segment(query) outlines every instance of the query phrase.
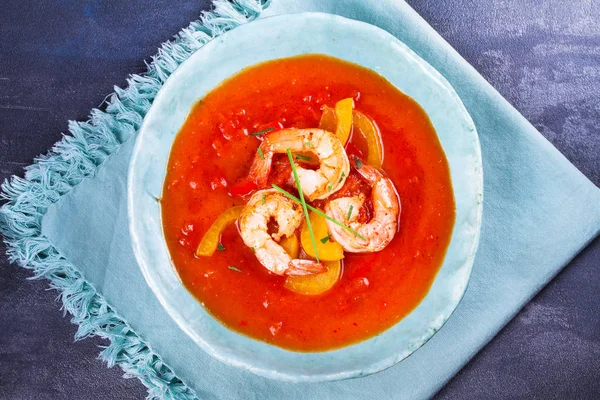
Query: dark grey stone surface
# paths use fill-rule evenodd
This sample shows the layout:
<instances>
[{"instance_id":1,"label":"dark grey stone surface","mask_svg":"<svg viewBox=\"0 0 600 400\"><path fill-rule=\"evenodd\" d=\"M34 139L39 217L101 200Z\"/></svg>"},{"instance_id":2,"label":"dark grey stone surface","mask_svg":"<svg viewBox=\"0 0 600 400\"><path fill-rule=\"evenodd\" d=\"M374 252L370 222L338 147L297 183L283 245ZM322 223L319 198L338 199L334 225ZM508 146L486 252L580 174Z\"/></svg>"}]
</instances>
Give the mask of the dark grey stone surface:
<instances>
[{"instance_id":1,"label":"dark grey stone surface","mask_svg":"<svg viewBox=\"0 0 600 400\"><path fill-rule=\"evenodd\" d=\"M61 137L68 119L85 120L88 111L99 104L115 85L124 85L127 74L144 70L143 60L154 54L158 46L194 18L209 1L153 0L68 2L59 0L4 0L0 9L0 178L22 174L22 168ZM467 0L409 0L411 5L596 185L600 185L600 0L506 0L480 3ZM567 266L535 299L436 396L441 399L468 398L504 399L521 398L560 399L593 399L600 393L600 240L596 240ZM135 379L124 380L118 368L108 369L96 358L102 341L96 338L73 343L74 326L62 314L54 292L46 290L46 282L25 279L31 275L0 257L0 399L132 399L145 397L145 388Z\"/></svg>"}]
</instances>

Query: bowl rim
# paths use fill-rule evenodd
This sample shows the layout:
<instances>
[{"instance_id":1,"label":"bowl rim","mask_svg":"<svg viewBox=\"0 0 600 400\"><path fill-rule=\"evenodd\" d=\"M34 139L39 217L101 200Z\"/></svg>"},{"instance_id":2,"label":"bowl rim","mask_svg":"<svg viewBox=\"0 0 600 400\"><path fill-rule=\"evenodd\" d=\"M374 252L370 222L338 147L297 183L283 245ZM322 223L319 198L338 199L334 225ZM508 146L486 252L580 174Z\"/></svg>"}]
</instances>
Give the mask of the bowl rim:
<instances>
[{"instance_id":1,"label":"bowl rim","mask_svg":"<svg viewBox=\"0 0 600 400\"><path fill-rule=\"evenodd\" d=\"M136 260L145 279L152 291L168 314L187 335L209 355L231 366L240 367L260 376L278 380L298 382L321 382L359 377L382 371L396 364L407 357L424 344L441 328L455 311L466 291L479 243L483 211L483 168L480 142L475 125L462 101L450 83L432 66L396 37L377 26L332 14L315 12L298 13L270 16L241 25L212 39L184 61L169 77L162 85L143 121L136 138L128 169L127 185L129 230ZM256 29L261 25L270 26L277 20L291 19L300 18L326 20L333 23L342 23L354 28L365 30L370 34L379 36L392 42L418 61L420 67L425 69L428 74L446 88L463 113L462 117L471 126L475 149L474 153L476 166L473 184L477 191L478 200L473 224L474 229L471 246L464 263L459 266L465 276L459 296L452 300L451 310L436 322L437 326L432 327L414 342L414 347L402 353L390 355L379 362L363 368L339 372L302 375L280 371L273 369L255 367L251 362L225 356L216 347L209 343L186 323L182 314L166 298L158 288L157 283L145 260L136 228L137 218L135 211L135 202L134 183L137 177L136 167L140 148L144 139L143 133L147 127L148 118L155 104L159 103L167 91L169 82L177 78L194 57L208 48L220 45L224 41L233 39L248 29ZM392 326L379 334L362 342L325 352L316 352L316 354L325 354L335 351L340 351L374 339L384 334L419 308L418 304L409 314ZM430 293L444 264L442 263L427 293L419 304L423 303ZM232 333L251 341L257 340L232 331L225 327ZM261 341L264 345L288 352L294 352L266 343ZM182 288L187 290L176 273ZM453 232L448 248L452 242ZM210 315L217 323L221 323ZM256 65L262 61L247 66Z\"/></svg>"}]
</instances>

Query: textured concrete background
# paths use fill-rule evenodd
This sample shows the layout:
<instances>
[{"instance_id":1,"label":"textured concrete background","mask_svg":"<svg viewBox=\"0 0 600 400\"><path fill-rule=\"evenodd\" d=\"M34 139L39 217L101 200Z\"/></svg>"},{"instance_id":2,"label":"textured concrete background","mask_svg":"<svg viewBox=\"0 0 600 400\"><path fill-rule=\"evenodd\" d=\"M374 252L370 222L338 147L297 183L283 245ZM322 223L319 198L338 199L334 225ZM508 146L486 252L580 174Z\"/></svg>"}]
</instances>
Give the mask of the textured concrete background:
<instances>
[{"instance_id":1,"label":"textured concrete background","mask_svg":"<svg viewBox=\"0 0 600 400\"><path fill-rule=\"evenodd\" d=\"M209 1L160 0L104 1L4 0L0 9L0 179L22 172L22 168L59 139L68 119L84 120L90 108L99 105L115 84L124 86L126 74L144 71L143 60L154 54L158 46L194 18ZM600 0L505 0L482 2L463 0L409 0L410 4L597 186L600 181ZM503 399L523 398L558 399L593 399L600 393L600 240L595 240L438 394L439 399L470 398ZM8 264L5 256L0 257L0 398L17 399L144 399L145 389L136 379L122 380L119 368L108 369L96 358L102 341L93 338L73 344L74 326L64 317L45 281L28 281L29 272Z\"/></svg>"}]
</instances>

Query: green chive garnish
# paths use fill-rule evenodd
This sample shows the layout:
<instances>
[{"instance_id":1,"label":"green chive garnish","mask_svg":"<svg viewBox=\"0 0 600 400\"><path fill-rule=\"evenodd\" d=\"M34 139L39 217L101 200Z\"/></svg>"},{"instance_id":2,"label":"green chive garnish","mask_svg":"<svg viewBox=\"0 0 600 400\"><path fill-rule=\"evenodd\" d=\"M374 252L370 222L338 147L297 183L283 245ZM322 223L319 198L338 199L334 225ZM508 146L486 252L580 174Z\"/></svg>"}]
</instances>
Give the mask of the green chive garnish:
<instances>
[{"instance_id":1,"label":"green chive garnish","mask_svg":"<svg viewBox=\"0 0 600 400\"><path fill-rule=\"evenodd\" d=\"M243 271L239 269L234 266L230 266L232 265L228 266L229 269L233 271L240 272L238 273L243 273Z\"/></svg>"},{"instance_id":2,"label":"green chive garnish","mask_svg":"<svg viewBox=\"0 0 600 400\"><path fill-rule=\"evenodd\" d=\"M264 159L264 154L261 148L259 146L257 150L257 151L261 159Z\"/></svg>"},{"instance_id":3,"label":"green chive garnish","mask_svg":"<svg viewBox=\"0 0 600 400\"><path fill-rule=\"evenodd\" d=\"M265 204L266 196L264 193L262 196L262 204L264 205Z\"/></svg>"},{"instance_id":4,"label":"green chive garnish","mask_svg":"<svg viewBox=\"0 0 600 400\"><path fill-rule=\"evenodd\" d=\"M300 182L290 149L288 148L286 151L290 162L293 174L299 194L300 198L300 203L303 209L312 244L314 249L316 262L319 262L318 252L317 249L316 242L313 231L307 208L307 206L302 190Z\"/></svg>"},{"instance_id":5,"label":"green chive garnish","mask_svg":"<svg viewBox=\"0 0 600 400\"><path fill-rule=\"evenodd\" d=\"M275 129L274 127L271 127L257 132L251 133L251 135L259 137L260 136Z\"/></svg>"},{"instance_id":6,"label":"green chive garnish","mask_svg":"<svg viewBox=\"0 0 600 400\"><path fill-rule=\"evenodd\" d=\"M341 176L338 182L339 183L340 183L344 180L345 176L346 176L344 172L342 172Z\"/></svg>"},{"instance_id":7,"label":"green chive garnish","mask_svg":"<svg viewBox=\"0 0 600 400\"><path fill-rule=\"evenodd\" d=\"M353 205L350 205L347 216L347 220L349 221L351 217L353 209Z\"/></svg>"},{"instance_id":8,"label":"green chive garnish","mask_svg":"<svg viewBox=\"0 0 600 400\"><path fill-rule=\"evenodd\" d=\"M300 154L296 154L296 159L299 160L310 161L312 158L311 157Z\"/></svg>"},{"instance_id":9,"label":"green chive garnish","mask_svg":"<svg viewBox=\"0 0 600 400\"><path fill-rule=\"evenodd\" d=\"M354 156L354 158L356 165L357 169L361 169L363 165L361 160L356 156Z\"/></svg>"},{"instance_id":10,"label":"green chive garnish","mask_svg":"<svg viewBox=\"0 0 600 400\"><path fill-rule=\"evenodd\" d=\"M329 236L323 237L324 238L320 239L321 243L326 244L324 243L328 242L331 236L332 235L327 235Z\"/></svg>"},{"instance_id":11,"label":"green chive garnish","mask_svg":"<svg viewBox=\"0 0 600 400\"><path fill-rule=\"evenodd\" d=\"M307 203L307 208L339 226L343 229L362 239L362 240L366 240L362 235L350 228L346 226L342 223L332 218L321 211L315 208L308 204ZM272 187L292 200L300 204L302 204L300 200L292 194L283 189L275 184L272 184Z\"/></svg>"},{"instance_id":12,"label":"green chive garnish","mask_svg":"<svg viewBox=\"0 0 600 400\"><path fill-rule=\"evenodd\" d=\"M225 247L220 243L218 243L217 249L222 252L226 251L225 250Z\"/></svg>"},{"instance_id":13,"label":"green chive garnish","mask_svg":"<svg viewBox=\"0 0 600 400\"><path fill-rule=\"evenodd\" d=\"M313 144L311 141L309 141L305 143L305 147L310 148L312 148Z\"/></svg>"},{"instance_id":14,"label":"green chive garnish","mask_svg":"<svg viewBox=\"0 0 600 400\"><path fill-rule=\"evenodd\" d=\"M331 182L329 185L328 183L327 190L330 191L331 191L333 186L332 186Z\"/></svg>"}]
</instances>

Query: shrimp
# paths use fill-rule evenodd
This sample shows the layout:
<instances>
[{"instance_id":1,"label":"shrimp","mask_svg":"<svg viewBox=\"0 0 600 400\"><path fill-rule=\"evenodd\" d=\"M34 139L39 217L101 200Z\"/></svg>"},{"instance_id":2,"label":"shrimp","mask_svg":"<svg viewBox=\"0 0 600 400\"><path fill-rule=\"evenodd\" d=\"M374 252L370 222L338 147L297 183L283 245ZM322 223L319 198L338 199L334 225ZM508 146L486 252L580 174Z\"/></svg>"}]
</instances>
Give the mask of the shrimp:
<instances>
[{"instance_id":1,"label":"shrimp","mask_svg":"<svg viewBox=\"0 0 600 400\"><path fill-rule=\"evenodd\" d=\"M260 187L266 187L273 161L273 154L278 153L285 153L289 148L292 153L312 153L318 157L319 168L315 170L307 169L296 164L296 169L303 193L310 201L326 198L340 189L349 173L350 166L348 158L343 145L333 133L319 129L297 129L291 128L274 132L266 135L252 164L249 175L252 180ZM290 176L290 183L294 183L293 176Z\"/></svg>"},{"instance_id":2,"label":"shrimp","mask_svg":"<svg viewBox=\"0 0 600 400\"><path fill-rule=\"evenodd\" d=\"M239 230L244 243L254 251L257 258L262 265L270 271L278 275L308 275L323 272L327 269L322 264L312 260L293 259L278 243L283 237L293 235L302 222L303 218L302 207L275 190L259 190L253 195L242 211L238 221ZM270 235L268 231L268 223L272 218L278 223L277 231Z\"/></svg>"},{"instance_id":3,"label":"shrimp","mask_svg":"<svg viewBox=\"0 0 600 400\"><path fill-rule=\"evenodd\" d=\"M356 161L352 160L357 172L372 186L373 216L369 222L363 224L358 221L359 212L366 199L366 195L362 193L355 196L338 198L327 203L324 208L327 215L338 221L347 221L346 225L357 232L367 240L364 240L328 220L327 225L332 236L346 251L355 253L376 252L385 248L395 236L398 228L398 220L401 209L399 198L392 181L376 168L360 160Z\"/></svg>"}]
</instances>

